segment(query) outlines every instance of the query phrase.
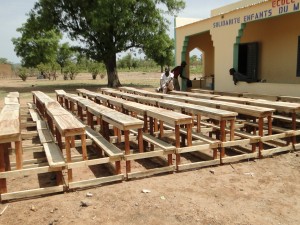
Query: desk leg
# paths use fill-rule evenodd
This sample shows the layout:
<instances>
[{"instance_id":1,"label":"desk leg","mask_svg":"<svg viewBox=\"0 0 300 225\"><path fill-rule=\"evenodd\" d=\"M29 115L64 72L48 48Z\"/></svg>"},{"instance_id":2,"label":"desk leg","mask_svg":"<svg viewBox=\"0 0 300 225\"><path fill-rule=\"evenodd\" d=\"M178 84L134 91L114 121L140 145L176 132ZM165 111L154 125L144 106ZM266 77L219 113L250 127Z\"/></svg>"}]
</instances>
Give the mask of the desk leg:
<instances>
[{"instance_id":1,"label":"desk leg","mask_svg":"<svg viewBox=\"0 0 300 225\"><path fill-rule=\"evenodd\" d=\"M187 146L192 146L192 128L193 124L187 124Z\"/></svg>"},{"instance_id":2,"label":"desk leg","mask_svg":"<svg viewBox=\"0 0 300 225\"><path fill-rule=\"evenodd\" d=\"M16 162L16 169L22 169L23 165L22 154L22 146L21 141L17 141L15 142L15 146Z\"/></svg>"},{"instance_id":3,"label":"desk leg","mask_svg":"<svg viewBox=\"0 0 300 225\"><path fill-rule=\"evenodd\" d=\"M71 137L65 137L66 151L67 163L71 163L72 162L71 155L70 138ZM72 182L73 178L72 173L72 169L68 169L68 182Z\"/></svg>"},{"instance_id":4,"label":"desk leg","mask_svg":"<svg viewBox=\"0 0 300 225\"><path fill-rule=\"evenodd\" d=\"M11 147L11 143L6 143L4 147L5 151L4 150L5 157L4 155L5 159L5 171L11 171L11 167L10 163L9 152L11 150L9 150Z\"/></svg>"},{"instance_id":5,"label":"desk leg","mask_svg":"<svg viewBox=\"0 0 300 225\"><path fill-rule=\"evenodd\" d=\"M226 142L226 133L225 129L226 125L226 120L221 120L220 123L220 141L222 142ZM225 155L225 148L223 147L221 147L220 158L221 158L221 162L222 164L222 159Z\"/></svg>"},{"instance_id":6,"label":"desk leg","mask_svg":"<svg viewBox=\"0 0 300 225\"><path fill-rule=\"evenodd\" d=\"M106 121L102 121L103 127L103 135L105 139L109 141L110 132L109 129L109 125Z\"/></svg>"},{"instance_id":7,"label":"desk leg","mask_svg":"<svg viewBox=\"0 0 300 225\"><path fill-rule=\"evenodd\" d=\"M87 155L86 140L86 134L82 134L81 137L82 152L83 160L87 160Z\"/></svg>"},{"instance_id":8,"label":"desk leg","mask_svg":"<svg viewBox=\"0 0 300 225\"><path fill-rule=\"evenodd\" d=\"M150 127L149 131L150 129L150 135L153 135L154 133L154 122L152 117L149 117ZM150 144L150 150L153 151L154 149L154 145L152 144Z\"/></svg>"},{"instance_id":9,"label":"desk leg","mask_svg":"<svg viewBox=\"0 0 300 225\"><path fill-rule=\"evenodd\" d=\"M158 123L157 119L154 119L154 131L157 132L158 130Z\"/></svg>"},{"instance_id":10,"label":"desk leg","mask_svg":"<svg viewBox=\"0 0 300 225\"><path fill-rule=\"evenodd\" d=\"M78 115L83 122L83 112L82 107L77 104L78 114Z\"/></svg>"},{"instance_id":11,"label":"desk leg","mask_svg":"<svg viewBox=\"0 0 300 225\"><path fill-rule=\"evenodd\" d=\"M148 123L147 118L148 120L147 115L144 115L144 124L143 131L144 133L148 133ZM145 148L149 147L148 146L148 142L144 141L143 142L144 149Z\"/></svg>"},{"instance_id":12,"label":"desk leg","mask_svg":"<svg viewBox=\"0 0 300 225\"><path fill-rule=\"evenodd\" d=\"M259 127L259 131L257 132L259 132L259 136L263 137L263 119L264 118L260 117L258 123ZM261 140L259 143L259 157L261 157L261 152L263 149L263 143Z\"/></svg>"},{"instance_id":13,"label":"desk leg","mask_svg":"<svg viewBox=\"0 0 300 225\"><path fill-rule=\"evenodd\" d=\"M235 123L235 119L231 119L233 120L230 120L230 141L234 141L234 137Z\"/></svg>"},{"instance_id":14,"label":"desk leg","mask_svg":"<svg viewBox=\"0 0 300 225\"><path fill-rule=\"evenodd\" d=\"M138 141L139 151L140 153L144 152L143 139L143 135L142 128L141 128L139 129L138 130Z\"/></svg>"},{"instance_id":15,"label":"desk leg","mask_svg":"<svg viewBox=\"0 0 300 225\"><path fill-rule=\"evenodd\" d=\"M268 123L268 135L272 135L272 116L271 115L267 117Z\"/></svg>"},{"instance_id":16,"label":"desk leg","mask_svg":"<svg viewBox=\"0 0 300 225\"><path fill-rule=\"evenodd\" d=\"M175 125L175 147L178 148L180 147L180 127L179 125ZM176 153L176 164L178 170L178 166L180 165L180 154ZM170 157L168 161L169 163L170 165Z\"/></svg>"},{"instance_id":17,"label":"desk leg","mask_svg":"<svg viewBox=\"0 0 300 225\"><path fill-rule=\"evenodd\" d=\"M6 154L5 148L5 144L0 144L0 172L5 172L5 166L6 168L5 161L5 152ZM0 194L8 192L7 191L7 189L6 178L1 178L0 181Z\"/></svg>"},{"instance_id":18,"label":"desk leg","mask_svg":"<svg viewBox=\"0 0 300 225\"><path fill-rule=\"evenodd\" d=\"M129 155L130 154L130 150L129 135L129 130L125 130L124 132L125 144L125 155ZM127 161L126 162L126 174L130 173L131 171L131 161L129 160Z\"/></svg>"},{"instance_id":19,"label":"desk leg","mask_svg":"<svg viewBox=\"0 0 300 225\"><path fill-rule=\"evenodd\" d=\"M60 132L59 133L58 129L56 129L56 139L58 143L59 148L62 150L63 149L62 138Z\"/></svg>"},{"instance_id":20,"label":"desk leg","mask_svg":"<svg viewBox=\"0 0 300 225\"><path fill-rule=\"evenodd\" d=\"M297 129L296 114L294 111L292 114L292 129L295 130ZM292 144L295 145L296 143L296 136L293 136L292 139Z\"/></svg>"},{"instance_id":21,"label":"desk leg","mask_svg":"<svg viewBox=\"0 0 300 225\"><path fill-rule=\"evenodd\" d=\"M197 114L197 133L200 133L201 131L201 114Z\"/></svg>"},{"instance_id":22,"label":"desk leg","mask_svg":"<svg viewBox=\"0 0 300 225\"><path fill-rule=\"evenodd\" d=\"M164 127L163 126L164 122L161 120L160 119L159 124L160 136L159 134L160 138L162 138L164 134Z\"/></svg>"}]
</instances>

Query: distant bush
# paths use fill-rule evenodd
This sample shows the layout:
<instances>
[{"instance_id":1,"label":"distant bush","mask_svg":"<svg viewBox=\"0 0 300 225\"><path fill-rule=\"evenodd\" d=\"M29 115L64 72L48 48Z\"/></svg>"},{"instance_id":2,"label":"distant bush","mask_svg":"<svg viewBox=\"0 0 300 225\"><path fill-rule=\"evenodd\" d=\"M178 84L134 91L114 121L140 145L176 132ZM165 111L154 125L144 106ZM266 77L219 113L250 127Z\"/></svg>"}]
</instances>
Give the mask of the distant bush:
<instances>
[{"instance_id":1,"label":"distant bush","mask_svg":"<svg viewBox=\"0 0 300 225\"><path fill-rule=\"evenodd\" d=\"M29 76L29 70L27 68L23 67L19 67L16 71L17 76L21 78L23 80L21 81L26 81Z\"/></svg>"}]
</instances>

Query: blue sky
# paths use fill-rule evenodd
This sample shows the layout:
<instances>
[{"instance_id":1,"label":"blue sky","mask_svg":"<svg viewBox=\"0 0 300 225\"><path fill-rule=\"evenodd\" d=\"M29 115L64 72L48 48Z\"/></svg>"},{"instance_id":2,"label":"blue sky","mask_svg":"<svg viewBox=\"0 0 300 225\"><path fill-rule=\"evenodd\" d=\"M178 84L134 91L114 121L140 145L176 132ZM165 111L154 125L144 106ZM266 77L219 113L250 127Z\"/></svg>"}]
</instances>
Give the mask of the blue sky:
<instances>
[{"instance_id":1,"label":"blue sky","mask_svg":"<svg viewBox=\"0 0 300 225\"><path fill-rule=\"evenodd\" d=\"M0 25L1 29L0 38L0 58L5 58L9 61L15 63L19 63L20 59L16 55L14 52L14 47L11 41L12 37L19 37L19 33L15 30L18 28L24 23L25 23L27 18L26 14L32 9L36 0L0 0L1 5L0 10ZM210 16L211 9L214 9L237 1L239 0L215 0L211 1L205 0L186 0L186 8L178 14L179 17L194 18L206 18ZM170 31L173 34L173 27L171 24Z\"/></svg>"}]
</instances>

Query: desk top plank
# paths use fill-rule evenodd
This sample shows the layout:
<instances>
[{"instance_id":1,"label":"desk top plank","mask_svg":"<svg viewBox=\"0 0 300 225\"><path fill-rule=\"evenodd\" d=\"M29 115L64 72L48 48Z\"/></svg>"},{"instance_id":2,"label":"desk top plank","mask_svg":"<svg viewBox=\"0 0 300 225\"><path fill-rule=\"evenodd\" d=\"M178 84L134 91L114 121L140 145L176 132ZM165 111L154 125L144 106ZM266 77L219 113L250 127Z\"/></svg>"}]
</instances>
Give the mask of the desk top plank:
<instances>
[{"instance_id":1,"label":"desk top plank","mask_svg":"<svg viewBox=\"0 0 300 225\"><path fill-rule=\"evenodd\" d=\"M85 125L83 124L73 116L72 116L65 114L63 115L58 115L54 116L54 122L57 128L60 132L62 136L71 136L83 134L85 131Z\"/></svg>"},{"instance_id":2,"label":"desk top plank","mask_svg":"<svg viewBox=\"0 0 300 225\"><path fill-rule=\"evenodd\" d=\"M275 109L279 111L288 112L300 112L300 105L299 103L295 103L285 102L277 101L259 100L255 100L250 102L247 104L258 106L266 107Z\"/></svg>"},{"instance_id":3,"label":"desk top plank","mask_svg":"<svg viewBox=\"0 0 300 225\"><path fill-rule=\"evenodd\" d=\"M190 124L192 123L192 117L187 115L164 109L160 108L152 108L147 110L147 114L150 118L151 117L161 120L165 122L173 125Z\"/></svg>"}]
</instances>

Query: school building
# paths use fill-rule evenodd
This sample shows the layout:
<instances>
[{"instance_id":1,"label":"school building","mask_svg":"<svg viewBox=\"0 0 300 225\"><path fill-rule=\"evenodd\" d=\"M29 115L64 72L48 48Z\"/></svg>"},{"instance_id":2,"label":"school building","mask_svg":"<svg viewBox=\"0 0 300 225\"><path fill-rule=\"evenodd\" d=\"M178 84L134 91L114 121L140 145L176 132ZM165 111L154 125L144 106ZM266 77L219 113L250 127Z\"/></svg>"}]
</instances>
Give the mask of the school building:
<instances>
[{"instance_id":1,"label":"school building","mask_svg":"<svg viewBox=\"0 0 300 225\"><path fill-rule=\"evenodd\" d=\"M214 89L218 91L244 92L273 95L285 95L300 96L300 0L244 0L219 8L212 10L210 18L200 20L181 18L175 18L175 42L176 46L175 57L177 65L184 60L189 64L189 53L195 49L199 49L202 53L204 69L203 72L205 76L214 76ZM235 85L229 73L229 68L234 68L243 74L253 78L253 80L265 80L265 82L255 82L251 83L241 82ZM185 72L189 77L189 66L187 66ZM185 90L186 86L183 80L181 89Z\"/></svg>"}]
</instances>

